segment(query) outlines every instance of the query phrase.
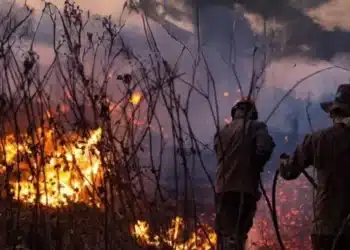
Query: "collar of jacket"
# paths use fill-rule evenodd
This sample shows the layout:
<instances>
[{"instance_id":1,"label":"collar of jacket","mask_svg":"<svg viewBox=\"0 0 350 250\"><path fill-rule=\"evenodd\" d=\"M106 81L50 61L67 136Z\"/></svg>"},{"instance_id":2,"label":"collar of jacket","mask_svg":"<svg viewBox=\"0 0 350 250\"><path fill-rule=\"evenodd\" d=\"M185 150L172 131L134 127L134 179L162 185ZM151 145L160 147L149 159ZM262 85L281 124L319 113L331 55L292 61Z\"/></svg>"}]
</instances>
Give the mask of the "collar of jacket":
<instances>
[{"instance_id":1,"label":"collar of jacket","mask_svg":"<svg viewBox=\"0 0 350 250\"><path fill-rule=\"evenodd\" d=\"M245 111L243 110L238 110L240 109L236 110L234 117L231 119L242 119L246 117L244 116L249 116L247 117L249 120L250 116L249 118L250 115L245 113Z\"/></svg>"}]
</instances>

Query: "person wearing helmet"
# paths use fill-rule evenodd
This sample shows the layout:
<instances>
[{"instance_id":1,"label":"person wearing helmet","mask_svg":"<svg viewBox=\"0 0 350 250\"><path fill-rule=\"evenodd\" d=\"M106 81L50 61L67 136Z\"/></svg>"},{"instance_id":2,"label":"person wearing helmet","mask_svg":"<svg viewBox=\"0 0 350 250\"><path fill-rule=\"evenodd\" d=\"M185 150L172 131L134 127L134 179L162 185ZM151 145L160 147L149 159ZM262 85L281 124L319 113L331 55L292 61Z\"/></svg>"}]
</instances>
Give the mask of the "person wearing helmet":
<instances>
[{"instance_id":1,"label":"person wearing helmet","mask_svg":"<svg viewBox=\"0 0 350 250\"><path fill-rule=\"evenodd\" d=\"M338 87L334 101L321 103L322 109L329 114L329 116L333 121L333 125L325 129L306 135L303 141L296 149L292 155L282 154L280 158L280 175L287 180L294 180L308 167L313 165L317 174L317 187L314 199L314 213L312 233L311 237L313 249L320 250L350 249L350 228L347 226L350 213L350 169L349 165L350 159L350 84L343 84ZM341 230L342 225L346 226Z\"/></svg>"},{"instance_id":2,"label":"person wearing helmet","mask_svg":"<svg viewBox=\"0 0 350 250\"><path fill-rule=\"evenodd\" d=\"M255 104L248 99L243 99L236 104L231 110L232 121L215 134L214 143L218 164L215 187L216 195L216 228L218 236L218 250L234 249L241 250L244 248L248 233L253 224L253 219L255 215L256 211L257 202L260 198L259 185L260 176L264 166L270 158L274 148L275 144L272 138L269 134L266 124L258 121L258 113Z\"/></svg>"}]
</instances>

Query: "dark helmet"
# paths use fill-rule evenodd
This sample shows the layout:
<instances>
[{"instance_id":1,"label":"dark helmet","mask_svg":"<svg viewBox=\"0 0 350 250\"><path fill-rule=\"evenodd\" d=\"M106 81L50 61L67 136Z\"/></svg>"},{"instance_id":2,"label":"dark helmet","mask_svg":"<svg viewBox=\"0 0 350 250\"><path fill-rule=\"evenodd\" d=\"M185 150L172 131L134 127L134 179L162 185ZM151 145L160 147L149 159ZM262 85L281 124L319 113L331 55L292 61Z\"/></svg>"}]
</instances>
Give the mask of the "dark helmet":
<instances>
[{"instance_id":1,"label":"dark helmet","mask_svg":"<svg viewBox=\"0 0 350 250\"><path fill-rule=\"evenodd\" d=\"M255 104L254 101L248 98L243 98L236 103L231 110L231 114L232 118L234 118L237 110L241 110L242 111L246 114L249 119L253 120L257 120L258 118L258 112Z\"/></svg>"}]
</instances>

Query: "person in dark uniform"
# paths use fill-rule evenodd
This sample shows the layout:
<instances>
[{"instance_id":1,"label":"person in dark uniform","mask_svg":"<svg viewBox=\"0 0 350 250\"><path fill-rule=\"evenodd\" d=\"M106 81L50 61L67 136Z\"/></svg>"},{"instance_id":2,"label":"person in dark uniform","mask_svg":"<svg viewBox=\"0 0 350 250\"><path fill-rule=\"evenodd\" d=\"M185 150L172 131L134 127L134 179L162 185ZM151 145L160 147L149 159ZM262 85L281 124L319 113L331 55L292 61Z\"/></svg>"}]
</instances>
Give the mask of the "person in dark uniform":
<instances>
[{"instance_id":1,"label":"person in dark uniform","mask_svg":"<svg viewBox=\"0 0 350 250\"><path fill-rule=\"evenodd\" d=\"M350 212L350 201L349 197L350 191L350 84L344 84L339 86L334 101L321 103L323 110L328 113L330 117L333 121L333 125L325 129L306 135L303 142L297 147L294 153L290 156L286 154L281 155L279 170L282 177L287 180L292 180L297 178L301 172L311 165L315 168L317 175L316 179L317 183L317 187L314 199L314 213L312 234L311 237L314 250L335 250L350 249L350 228L345 226L343 230L340 230Z\"/></svg>"},{"instance_id":2,"label":"person in dark uniform","mask_svg":"<svg viewBox=\"0 0 350 250\"><path fill-rule=\"evenodd\" d=\"M231 110L232 122L227 125L216 133L214 141L218 164L215 187L216 191L216 227L218 238L218 250L242 250L244 248L248 233L253 224L253 219L256 212L257 202L260 198L259 185L260 175L266 162L270 159L272 153L275 146L272 138L269 134L266 124L258 121L258 113L255 104L248 99L240 100Z\"/></svg>"}]
</instances>

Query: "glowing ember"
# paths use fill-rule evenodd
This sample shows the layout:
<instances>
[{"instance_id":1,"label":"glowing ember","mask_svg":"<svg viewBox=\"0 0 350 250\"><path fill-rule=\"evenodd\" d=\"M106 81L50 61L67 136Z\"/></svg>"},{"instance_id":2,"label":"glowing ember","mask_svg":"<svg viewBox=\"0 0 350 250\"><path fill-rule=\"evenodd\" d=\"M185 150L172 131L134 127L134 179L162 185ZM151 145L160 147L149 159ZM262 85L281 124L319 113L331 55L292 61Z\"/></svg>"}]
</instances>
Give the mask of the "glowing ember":
<instances>
[{"instance_id":1,"label":"glowing ember","mask_svg":"<svg viewBox=\"0 0 350 250\"><path fill-rule=\"evenodd\" d=\"M144 221L137 221L132 230L135 237L141 246L153 246L159 249L163 249L166 247L176 250L209 250L215 248L217 238L214 230L210 226L206 225L202 225L196 229L196 231L191 233L189 239L185 241L182 238L184 230L184 222L181 217L177 217L172 220L171 227L167 230L159 234L153 234L150 229L148 223Z\"/></svg>"},{"instance_id":2,"label":"glowing ember","mask_svg":"<svg viewBox=\"0 0 350 250\"><path fill-rule=\"evenodd\" d=\"M4 176L6 172L12 170L10 177L10 183L13 189L14 198L22 202L32 204L38 200L41 204L53 207L65 206L72 202L82 202L89 205L93 203L100 207L96 189L102 182L101 156L97 147L102 135L102 130L98 129L91 132L89 138L82 138L75 134L58 135L57 131L40 129L32 137L26 134L17 136L11 135L4 137L0 149L0 171ZM287 249L311 249L310 241L312 210L310 186L304 177L292 182L279 181L277 195L277 211L282 237ZM190 250L198 249L203 250L215 249L216 235L213 229L207 225L200 225L189 235L185 234L184 220L177 216L172 222L170 228L162 229L157 233L153 233L146 221L138 221L132 228L133 235L141 246L149 246L159 249ZM248 249L260 249L265 246L269 249L279 249L269 212L263 199L259 202L259 208L254 225L249 234ZM18 171L21 178L17 181Z\"/></svg>"},{"instance_id":3,"label":"glowing ember","mask_svg":"<svg viewBox=\"0 0 350 250\"><path fill-rule=\"evenodd\" d=\"M311 196L311 191L310 186L306 179L301 177L301 178L293 182L280 181L278 186L277 195L277 209L281 235L286 249L295 250L303 249L307 250L312 249L310 240L312 211ZM196 249L215 249L217 237L213 229L206 224L195 231L187 241L181 241L184 223L181 217L176 217L172 222L171 228L158 234L153 234L147 222L143 221L139 221L133 226L132 231L134 236L141 246L151 246L157 249L175 249L179 250ZM254 222L254 227L250 230L246 248L250 250L267 249L280 249L271 220L271 215L263 199L261 199L258 206L259 207ZM216 214L212 214L212 220Z\"/></svg>"},{"instance_id":4,"label":"glowing ember","mask_svg":"<svg viewBox=\"0 0 350 250\"><path fill-rule=\"evenodd\" d=\"M312 203L312 192L311 187L305 177L301 177L293 182L281 181L279 182L277 192L277 211L280 230L285 247L289 250L296 250L303 249L307 250L312 249L310 240L311 230L311 221L313 208ZM276 239L274 228L271 221L271 217L264 200L262 199L259 203L259 208L256 216L254 225L249 234L248 249L256 250L266 246L266 249L280 249Z\"/></svg>"},{"instance_id":5,"label":"glowing ember","mask_svg":"<svg viewBox=\"0 0 350 250\"><path fill-rule=\"evenodd\" d=\"M224 96L227 97L229 96L229 92L224 92Z\"/></svg>"},{"instance_id":6,"label":"glowing ember","mask_svg":"<svg viewBox=\"0 0 350 250\"><path fill-rule=\"evenodd\" d=\"M132 103L134 105L138 105L140 102L142 98L142 94L139 92L134 92L131 97L130 99L130 103Z\"/></svg>"},{"instance_id":7,"label":"glowing ember","mask_svg":"<svg viewBox=\"0 0 350 250\"><path fill-rule=\"evenodd\" d=\"M67 113L69 110L69 106L66 104L61 104L60 107L60 111L63 113Z\"/></svg>"},{"instance_id":8,"label":"glowing ember","mask_svg":"<svg viewBox=\"0 0 350 250\"><path fill-rule=\"evenodd\" d=\"M17 176L17 170L22 174L20 180L13 178L9 181L13 188L14 198L25 203L35 203L37 199L41 204L55 207L67 205L70 202L82 202L90 204L94 197L94 187L99 184L101 180L100 169L101 164L99 151L97 150L96 145L101 138L102 130L98 129L92 132L90 138L84 139L74 134L62 136L59 139L55 138L55 130L46 130L39 129L34 137L27 135L20 135L20 142L16 143L16 138L12 135L7 136L4 140L5 144L1 151L2 160L1 171L4 174L9 167L14 166L12 175ZM98 205L98 201L94 202Z\"/></svg>"},{"instance_id":9,"label":"glowing ember","mask_svg":"<svg viewBox=\"0 0 350 250\"><path fill-rule=\"evenodd\" d=\"M228 124L232 122L232 117L228 118L225 118L224 120L226 124Z\"/></svg>"}]
</instances>

